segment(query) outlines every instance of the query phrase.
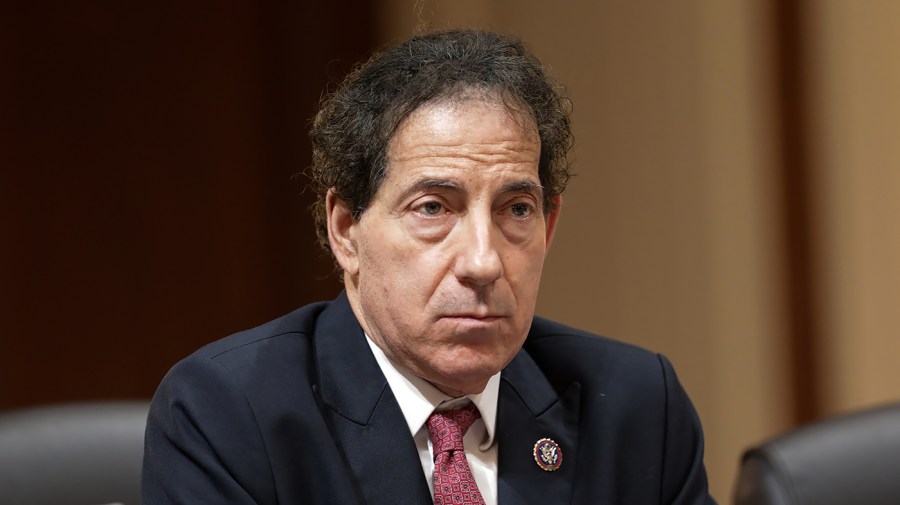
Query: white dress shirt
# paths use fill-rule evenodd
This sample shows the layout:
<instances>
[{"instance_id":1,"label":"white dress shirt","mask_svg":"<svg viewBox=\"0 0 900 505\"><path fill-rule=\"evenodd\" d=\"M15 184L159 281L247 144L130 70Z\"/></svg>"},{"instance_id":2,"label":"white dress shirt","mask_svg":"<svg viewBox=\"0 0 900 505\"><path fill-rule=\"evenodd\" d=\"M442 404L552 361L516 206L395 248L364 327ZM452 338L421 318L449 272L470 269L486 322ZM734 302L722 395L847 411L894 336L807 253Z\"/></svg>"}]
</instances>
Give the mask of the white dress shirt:
<instances>
[{"instance_id":1,"label":"white dress shirt","mask_svg":"<svg viewBox=\"0 0 900 505\"><path fill-rule=\"evenodd\" d=\"M499 372L490 378L485 388L481 393L452 398L404 367L391 361L377 345L366 335L367 341L401 409L417 447L424 474L433 496L433 473L434 469L432 443L425 423L433 411L457 408L471 401L479 410L482 417L471 425L463 440L469 465L486 505L497 505L497 459L498 447L494 440L500 376Z\"/></svg>"}]
</instances>

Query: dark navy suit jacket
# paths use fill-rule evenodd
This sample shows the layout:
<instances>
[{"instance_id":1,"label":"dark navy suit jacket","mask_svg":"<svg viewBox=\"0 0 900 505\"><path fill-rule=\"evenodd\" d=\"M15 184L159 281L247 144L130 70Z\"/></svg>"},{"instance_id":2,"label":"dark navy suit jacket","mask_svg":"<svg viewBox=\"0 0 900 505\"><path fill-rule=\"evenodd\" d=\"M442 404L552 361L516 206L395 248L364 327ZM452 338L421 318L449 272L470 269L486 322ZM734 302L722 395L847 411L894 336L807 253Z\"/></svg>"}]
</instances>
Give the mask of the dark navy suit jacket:
<instances>
[{"instance_id":1,"label":"dark navy suit jacket","mask_svg":"<svg viewBox=\"0 0 900 505\"><path fill-rule=\"evenodd\" d=\"M432 503L416 448L397 402L371 352L344 293L335 302L312 304L260 327L211 343L176 365L163 380L153 400L147 427L143 479L143 505L170 504L401 504L420 505ZM500 504L702 505L714 503L708 495L700 423L669 362L660 355L535 317L524 347L502 373L495 438L498 443L498 492ZM534 442L546 436L560 444L563 459L559 470L546 472L533 461Z\"/></svg>"}]
</instances>

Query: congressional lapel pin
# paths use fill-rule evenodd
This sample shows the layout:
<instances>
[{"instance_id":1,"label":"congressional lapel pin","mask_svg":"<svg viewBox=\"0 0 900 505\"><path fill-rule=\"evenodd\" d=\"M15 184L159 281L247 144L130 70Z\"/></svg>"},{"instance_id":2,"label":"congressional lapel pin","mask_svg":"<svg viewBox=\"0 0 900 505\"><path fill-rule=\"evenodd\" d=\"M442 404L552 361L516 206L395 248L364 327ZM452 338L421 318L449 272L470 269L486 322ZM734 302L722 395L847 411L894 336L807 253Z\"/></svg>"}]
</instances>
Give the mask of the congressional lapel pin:
<instances>
[{"instance_id":1,"label":"congressional lapel pin","mask_svg":"<svg viewBox=\"0 0 900 505\"><path fill-rule=\"evenodd\" d=\"M550 472L557 470L560 466L562 461L562 452L559 445L553 440L549 438L542 438L535 443L533 450L534 460L541 469Z\"/></svg>"}]
</instances>

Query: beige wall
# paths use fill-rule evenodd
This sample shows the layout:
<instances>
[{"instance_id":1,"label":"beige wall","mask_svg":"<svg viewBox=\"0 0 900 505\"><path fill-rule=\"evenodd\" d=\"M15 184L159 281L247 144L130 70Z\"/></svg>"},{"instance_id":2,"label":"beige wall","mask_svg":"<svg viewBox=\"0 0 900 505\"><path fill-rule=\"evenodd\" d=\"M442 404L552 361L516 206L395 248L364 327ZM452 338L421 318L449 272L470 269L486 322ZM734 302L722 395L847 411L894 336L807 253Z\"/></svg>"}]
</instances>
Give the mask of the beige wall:
<instances>
[{"instance_id":1,"label":"beige wall","mask_svg":"<svg viewBox=\"0 0 900 505\"><path fill-rule=\"evenodd\" d=\"M822 315L825 343L823 380L827 412L837 412L900 399L900 212L900 59L897 52L900 47L900 3L874 0L855 2L829 0L815 3L809 18L809 43L816 58L810 63L810 82L812 101L815 181L818 185L817 218L817 251L821 258L819 268L823 291Z\"/></svg>"},{"instance_id":2,"label":"beige wall","mask_svg":"<svg viewBox=\"0 0 900 505\"><path fill-rule=\"evenodd\" d=\"M779 130L774 86L774 28L768 2L697 0L682 2L560 1L552 4L535 0L390 1L379 14L383 41L396 41L420 26L439 28L462 25L491 28L521 36L567 86L574 103L576 177L566 193L559 232L546 268L538 312L567 323L661 351L673 360L702 417L707 437L707 463L713 493L721 503L728 503L740 453L746 447L793 425L787 312L779 164ZM900 367L891 366L900 354L900 311L892 310L900 298L900 151L893 139L900 136L900 75L888 52L900 46L898 6L882 1L880 11L834 0L822 3L810 47L820 85L815 105L823 120L814 143L816 207L817 244L823 263L816 271L827 291L820 324L831 328L822 342L829 377L822 378L830 412L900 396Z\"/></svg>"}]
</instances>

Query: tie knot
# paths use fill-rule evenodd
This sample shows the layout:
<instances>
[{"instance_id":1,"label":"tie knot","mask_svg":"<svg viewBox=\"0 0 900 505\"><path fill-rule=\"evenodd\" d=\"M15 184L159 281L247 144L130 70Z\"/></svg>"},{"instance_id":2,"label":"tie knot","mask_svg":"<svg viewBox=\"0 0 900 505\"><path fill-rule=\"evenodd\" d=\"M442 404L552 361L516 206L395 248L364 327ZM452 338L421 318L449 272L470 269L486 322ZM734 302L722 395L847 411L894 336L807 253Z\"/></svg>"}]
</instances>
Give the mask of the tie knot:
<instances>
[{"instance_id":1,"label":"tie knot","mask_svg":"<svg viewBox=\"0 0 900 505\"><path fill-rule=\"evenodd\" d=\"M426 422L433 446L435 456L440 452L463 450L463 437L472 424L480 417L480 413L474 404L470 403L464 407L457 409L433 412Z\"/></svg>"}]
</instances>

